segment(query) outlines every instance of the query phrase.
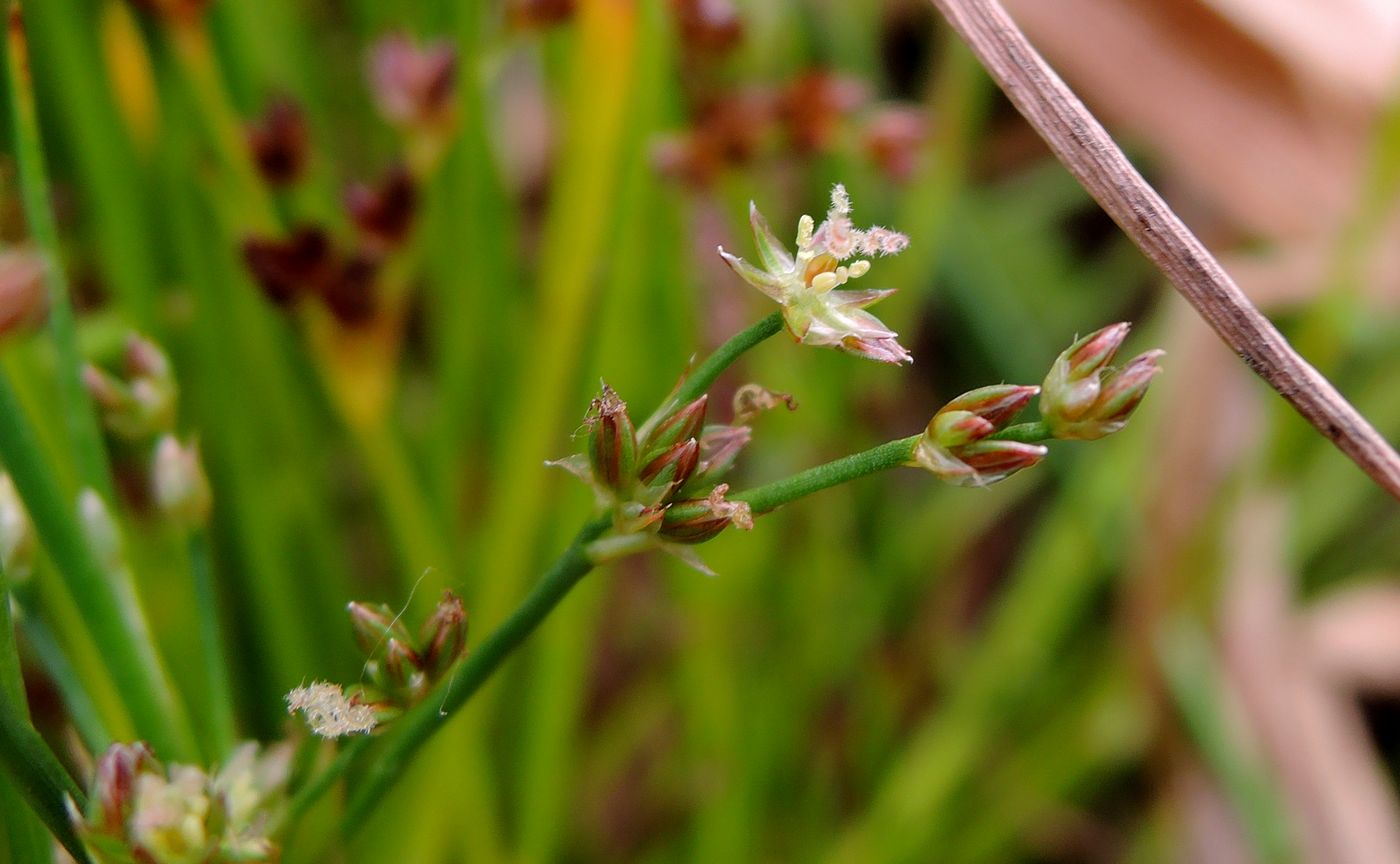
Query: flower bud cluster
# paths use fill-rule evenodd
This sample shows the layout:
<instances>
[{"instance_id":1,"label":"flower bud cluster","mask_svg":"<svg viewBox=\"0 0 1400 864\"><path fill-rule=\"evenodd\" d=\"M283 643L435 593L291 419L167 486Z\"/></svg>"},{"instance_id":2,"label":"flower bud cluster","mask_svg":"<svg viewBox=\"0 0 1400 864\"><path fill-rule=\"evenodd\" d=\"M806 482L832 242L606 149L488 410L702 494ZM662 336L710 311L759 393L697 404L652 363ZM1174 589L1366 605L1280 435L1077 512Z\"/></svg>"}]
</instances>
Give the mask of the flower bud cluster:
<instances>
[{"instance_id":1,"label":"flower bud cluster","mask_svg":"<svg viewBox=\"0 0 1400 864\"><path fill-rule=\"evenodd\" d=\"M734 398L734 421L728 424L707 424L708 395L669 408L639 429L632 421L626 405L613 389L604 384L600 396L593 400L585 420L587 439L585 453L548 463L569 470L593 488L599 506L613 514L613 532L590 550L597 562L653 547L675 554L700 571L709 572L687 547L708 541L732 525L746 531L752 528L752 514L748 503L728 499L729 486L722 481L751 437L749 424L758 413L780 405L796 406L789 395L774 393L756 385L742 386Z\"/></svg>"},{"instance_id":2,"label":"flower bud cluster","mask_svg":"<svg viewBox=\"0 0 1400 864\"><path fill-rule=\"evenodd\" d=\"M465 654L468 629L467 613L460 597L447 590L414 636L393 609L384 604L351 602L347 607L354 637L365 657L363 683L344 691L337 685L320 682L293 690L287 697L289 711L302 711L313 732L326 738L366 732L419 703Z\"/></svg>"},{"instance_id":3,"label":"flower bud cluster","mask_svg":"<svg viewBox=\"0 0 1400 864\"><path fill-rule=\"evenodd\" d=\"M864 309L893 293L889 290L835 290L867 273L872 266L868 257L898 254L908 246L907 236L880 226L862 230L853 226L850 200L842 184L832 189L831 202L826 218L819 226L806 214L799 221L795 256L786 249L753 203L750 207L751 230L762 268L755 266L721 248L718 253L741 278L780 304L787 329L800 343L832 347L857 356L897 365L913 362L910 354L897 340L897 334Z\"/></svg>"},{"instance_id":4,"label":"flower bud cluster","mask_svg":"<svg viewBox=\"0 0 1400 864\"><path fill-rule=\"evenodd\" d=\"M1036 465L1047 453L1049 449L1042 445L990 438L1003 428L1041 391L1039 387L1016 385L995 385L974 390L957 397L938 411L929 423L915 450L915 462L947 483L960 486L985 486L999 481L1022 469Z\"/></svg>"},{"instance_id":5,"label":"flower bud cluster","mask_svg":"<svg viewBox=\"0 0 1400 864\"><path fill-rule=\"evenodd\" d=\"M1043 384L1039 410L1054 437L1061 439L1094 440L1121 430L1146 393L1151 381L1160 370L1157 362L1165 354L1160 350L1151 350L1135 357L1120 369L1110 365L1130 330L1129 323L1121 322L1101 329L1078 340L1057 358Z\"/></svg>"},{"instance_id":6,"label":"flower bud cluster","mask_svg":"<svg viewBox=\"0 0 1400 864\"><path fill-rule=\"evenodd\" d=\"M144 442L173 429L175 425L178 389L168 358L155 344L133 333L128 339L124 356L124 379L91 364L84 367L83 380L86 388L98 406L105 426L113 435L130 442Z\"/></svg>"},{"instance_id":7,"label":"flower bud cluster","mask_svg":"<svg viewBox=\"0 0 1400 864\"><path fill-rule=\"evenodd\" d=\"M279 850L267 833L288 777L292 753L288 744L261 750L252 741L236 748L223 768L212 775L197 767L177 764L163 766L144 743L112 745L98 762L85 813L70 804L70 818L93 859L102 864L127 864L134 861L161 864L264 862L278 861Z\"/></svg>"},{"instance_id":8,"label":"flower bud cluster","mask_svg":"<svg viewBox=\"0 0 1400 864\"><path fill-rule=\"evenodd\" d=\"M1121 430L1146 393L1152 379L1160 370L1157 364L1164 351L1146 351L1118 370L1109 365L1130 331L1128 323L1116 323L1078 340L1057 357L1042 386L998 385L973 390L954 399L936 413L915 447L914 462L949 483L962 486L987 486L1039 462L1049 451L1036 441L1051 439L1095 440ZM1040 421L1011 429L1008 424L1039 394Z\"/></svg>"}]
</instances>

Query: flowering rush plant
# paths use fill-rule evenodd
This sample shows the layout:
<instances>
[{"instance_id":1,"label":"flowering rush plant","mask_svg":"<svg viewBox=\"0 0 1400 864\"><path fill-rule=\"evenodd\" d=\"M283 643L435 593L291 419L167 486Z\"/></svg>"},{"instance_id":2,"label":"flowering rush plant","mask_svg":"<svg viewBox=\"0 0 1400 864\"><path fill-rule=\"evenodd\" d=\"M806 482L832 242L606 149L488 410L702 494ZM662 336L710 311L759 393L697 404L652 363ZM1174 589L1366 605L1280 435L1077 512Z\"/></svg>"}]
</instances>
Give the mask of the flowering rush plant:
<instances>
[{"instance_id":1,"label":"flowering rush plant","mask_svg":"<svg viewBox=\"0 0 1400 864\"><path fill-rule=\"evenodd\" d=\"M753 531L760 516L808 495L884 470L910 465L958 487L986 487L1040 463L1055 440L1095 440L1122 430L1158 372L1162 351L1146 351L1117 368L1112 364L1131 330L1127 323L1112 323L1075 340L1054 359L1041 383L995 383L958 395L936 410L921 431L754 488L735 490L729 475L754 435L754 419L774 407L796 408L793 397L750 382L738 387L728 406L717 406L709 391L718 378L751 348L784 331L797 344L828 348L898 367L914 360L895 332L867 309L893 291L848 287L869 275L875 260L904 250L910 239L885 227L856 228L847 190L837 184L822 222L802 215L790 250L753 205L749 213L756 264L721 248L718 253L736 274L780 307L724 343L682 377L672 392L650 415L636 415L621 395L604 382L584 414L580 452L549 462L572 473L593 491L594 510L571 543L512 614L477 646L467 645L467 608L451 591L413 628L388 605L362 602L348 604L350 628L365 656L360 678L347 686L313 679L287 694L288 711L302 714L313 736L302 736L302 756L291 762L289 747L236 746L226 725L210 749L228 756L209 770L179 761L194 749L182 738L114 745L100 760L88 790L70 783L43 742L33 736L4 738L4 757L32 768L51 806L41 812L74 857L115 862L273 861L283 836L338 780L354 772L342 825L352 835L428 739L457 712L584 576L599 565L654 550L669 553L710 574L696 548L731 528ZM189 533L196 562L206 555L204 532L213 501L196 446L174 436L177 396L169 362L153 343L132 340L123 377L92 367L82 375L111 435L150 454L150 497L171 525ZM113 591L112 608L121 608L126 564L102 495L87 489L79 513L91 556L70 563ZM6 526L6 570L22 572L28 522L19 501L0 494L0 526ZM42 501L30 476L15 478L24 502ZM228 703L228 683L213 677L213 700ZM0 699L0 721L13 721L10 703ZM338 747L333 760L317 759L317 750ZM38 512L44 525L56 518L50 508ZM1040 417L1017 422L1034 404Z\"/></svg>"}]
</instances>

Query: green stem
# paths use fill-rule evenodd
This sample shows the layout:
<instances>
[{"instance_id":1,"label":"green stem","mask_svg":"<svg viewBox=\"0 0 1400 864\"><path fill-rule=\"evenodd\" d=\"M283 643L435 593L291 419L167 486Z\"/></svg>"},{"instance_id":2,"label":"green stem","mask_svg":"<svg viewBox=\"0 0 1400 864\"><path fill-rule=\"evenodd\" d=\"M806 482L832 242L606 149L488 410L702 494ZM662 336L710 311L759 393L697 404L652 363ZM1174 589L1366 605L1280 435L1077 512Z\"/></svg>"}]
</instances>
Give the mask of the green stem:
<instances>
[{"instance_id":1,"label":"green stem","mask_svg":"<svg viewBox=\"0 0 1400 864\"><path fill-rule=\"evenodd\" d=\"M371 742L376 740L368 735L362 735L350 740L340 749L332 763L324 770L314 775L292 796L284 813L277 824L269 833L275 835L284 826L296 824L320 799L349 768L358 756L366 750Z\"/></svg>"},{"instance_id":2,"label":"green stem","mask_svg":"<svg viewBox=\"0 0 1400 864\"><path fill-rule=\"evenodd\" d=\"M8 469L33 522L41 542L66 581L86 625L133 717L139 733L148 740L163 759L189 760L195 756L194 738L157 654L128 573L107 571L99 562L78 523L74 507L69 505L50 471L9 379L0 373L0 459Z\"/></svg>"},{"instance_id":3,"label":"green stem","mask_svg":"<svg viewBox=\"0 0 1400 864\"><path fill-rule=\"evenodd\" d=\"M417 706L396 723L383 753L379 754L361 786L349 803L342 827L347 836L353 834L387 790L402 773L412 755L469 700L474 693L593 567L585 551L586 546L601 535L611 524L611 518L601 517L585 524L568 547L509 618L478 647L452 676L441 691Z\"/></svg>"},{"instance_id":4,"label":"green stem","mask_svg":"<svg viewBox=\"0 0 1400 864\"><path fill-rule=\"evenodd\" d=\"M23 617L20 625L24 634L25 642L38 665L57 688L67 715L83 744L91 753L102 752L114 739L104 723L100 712L89 693L85 690L77 672L47 624L36 615L30 614Z\"/></svg>"},{"instance_id":5,"label":"green stem","mask_svg":"<svg viewBox=\"0 0 1400 864\"><path fill-rule=\"evenodd\" d=\"M219 623L207 528L200 526L189 532L188 553L194 591L206 688L205 697L208 703L205 717L207 740L205 755L215 764L227 757L233 746L234 734L234 709Z\"/></svg>"},{"instance_id":6,"label":"green stem","mask_svg":"<svg viewBox=\"0 0 1400 864\"><path fill-rule=\"evenodd\" d=\"M1050 440L1055 437L1045 421L1039 420L1010 426L987 437L997 440L1011 440L1026 443L1036 443L1041 441Z\"/></svg>"},{"instance_id":7,"label":"green stem","mask_svg":"<svg viewBox=\"0 0 1400 864\"><path fill-rule=\"evenodd\" d=\"M782 330L784 325L781 312L774 312L729 339L691 371L672 397L668 399L648 418L639 431L639 437L644 437L651 428L667 416L674 408L692 401L708 390L718 377L744 353Z\"/></svg>"},{"instance_id":8,"label":"green stem","mask_svg":"<svg viewBox=\"0 0 1400 864\"><path fill-rule=\"evenodd\" d=\"M864 476L908 464L913 460L913 452L922 435L915 435L881 444L875 447L804 471L787 478L730 496L730 500L748 502L755 515L769 512L785 504L818 491L842 484Z\"/></svg>"},{"instance_id":9,"label":"green stem","mask_svg":"<svg viewBox=\"0 0 1400 864\"><path fill-rule=\"evenodd\" d=\"M12 0L6 68L12 106L13 134L18 166L19 184L29 230L47 259L46 278L50 305L48 324L57 359L58 394L66 421L70 448L83 485L97 489L107 501L114 501L114 491L101 432L82 379L83 362L78 345L72 305L60 255L59 239L48 193L47 172L36 112L28 59L28 45L20 19L20 3Z\"/></svg>"},{"instance_id":10,"label":"green stem","mask_svg":"<svg viewBox=\"0 0 1400 864\"><path fill-rule=\"evenodd\" d=\"M52 833L79 862L88 860L69 820L65 804L65 797L71 797L81 810L85 805L85 796L29 722L10 612L10 596L8 580L0 570L0 760L19 792ZM20 820L16 817L12 830L21 830Z\"/></svg>"}]
</instances>

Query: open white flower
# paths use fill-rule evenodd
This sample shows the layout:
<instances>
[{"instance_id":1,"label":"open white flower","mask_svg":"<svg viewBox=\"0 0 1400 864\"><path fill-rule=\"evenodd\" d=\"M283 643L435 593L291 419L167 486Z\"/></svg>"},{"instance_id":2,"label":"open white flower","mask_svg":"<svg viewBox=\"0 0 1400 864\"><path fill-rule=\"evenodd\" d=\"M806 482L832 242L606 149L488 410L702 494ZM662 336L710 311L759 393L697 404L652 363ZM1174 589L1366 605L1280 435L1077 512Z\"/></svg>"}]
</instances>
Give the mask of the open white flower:
<instances>
[{"instance_id":1,"label":"open white flower","mask_svg":"<svg viewBox=\"0 0 1400 864\"><path fill-rule=\"evenodd\" d=\"M865 275L871 267L869 259L855 256L895 255L909 244L906 235L878 226L863 230L853 227L850 200L842 184L832 189L831 206L819 227L805 214L799 221L795 256L779 241L755 205L750 204L750 222L762 270L719 247L721 257L742 278L780 304L787 329L803 344L828 346L869 359L896 364L912 362L912 355L897 342L897 334L864 309L891 294L893 290L836 290L851 280Z\"/></svg>"}]
</instances>

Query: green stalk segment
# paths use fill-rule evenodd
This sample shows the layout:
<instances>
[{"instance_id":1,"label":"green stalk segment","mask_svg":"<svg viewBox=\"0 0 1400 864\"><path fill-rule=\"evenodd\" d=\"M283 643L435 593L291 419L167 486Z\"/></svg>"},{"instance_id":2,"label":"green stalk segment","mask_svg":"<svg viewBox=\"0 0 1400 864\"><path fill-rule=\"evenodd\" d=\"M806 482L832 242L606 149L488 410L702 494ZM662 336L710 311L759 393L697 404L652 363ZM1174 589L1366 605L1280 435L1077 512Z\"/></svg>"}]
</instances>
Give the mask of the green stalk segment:
<instances>
[{"instance_id":1,"label":"green stalk segment","mask_svg":"<svg viewBox=\"0 0 1400 864\"><path fill-rule=\"evenodd\" d=\"M7 377L0 375L0 459L9 471L36 528L41 543L63 575L99 650L104 656L118 691L122 693L138 730L162 759L192 760L196 751L188 722L159 659L129 578L118 572L107 572L96 558L75 517L74 507L66 502L44 460L43 455Z\"/></svg>"},{"instance_id":2,"label":"green stalk segment","mask_svg":"<svg viewBox=\"0 0 1400 864\"><path fill-rule=\"evenodd\" d=\"M61 262L59 239L50 201L47 173L34 102L20 3L14 0L10 5L6 66L6 74L12 109L13 132L21 195L30 232L47 259L47 281L49 300L48 325L57 360L57 393L63 407L72 454L83 485L98 490L108 502L114 500L112 480L99 424L82 380L83 361L80 355L70 294Z\"/></svg>"}]
</instances>

